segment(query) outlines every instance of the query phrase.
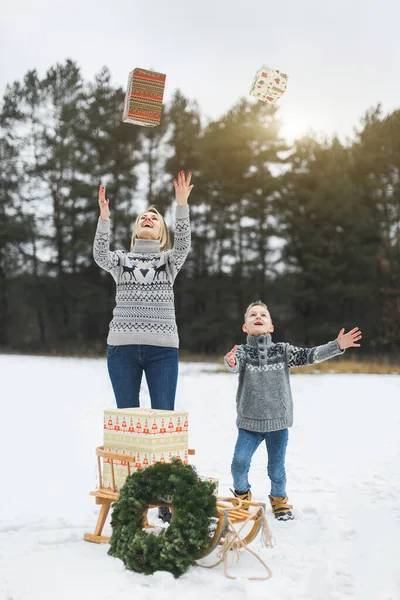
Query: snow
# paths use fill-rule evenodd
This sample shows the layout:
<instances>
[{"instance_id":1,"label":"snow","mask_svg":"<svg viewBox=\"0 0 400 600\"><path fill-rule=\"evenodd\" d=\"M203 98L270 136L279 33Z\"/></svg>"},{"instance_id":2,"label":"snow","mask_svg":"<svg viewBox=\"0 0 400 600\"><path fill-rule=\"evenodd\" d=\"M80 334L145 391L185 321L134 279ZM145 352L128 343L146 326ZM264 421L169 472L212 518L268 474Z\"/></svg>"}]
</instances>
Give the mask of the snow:
<instances>
[{"instance_id":1,"label":"snow","mask_svg":"<svg viewBox=\"0 0 400 600\"><path fill-rule=\"evenodd\" d=\"M250 545L270 566L274 575L267 581L250 581L245 577L263 574L260 564L248 553L237 563L230 557L230 573L237 576L236 581L225 578L222 565L212 569L192 568L178 580L165 571L146 576L127 571L121 561L107 555L108 546L83 542L84 532L93 532L98 510L89 492L96 484L95 447L102 444L103 408L115 406L104 360L1 355L0 360L1 385L0 586L0 600L139 600L182 598L192 600L201 598L239 600L273 598L277 600L400 600L400 562L399 558L400 520L400 378L396 375L364 375L304 374L291 377L295 406L295 423L290 432L287 461L288 495L294 506L295 521L278 524L268 512L269 523L277 545L273 549L263 548L258 538ZM197 449L192 461L201 473L220 478L220 495L230 495L230 464L236 438L235 419L236 375L220 372L216 364L182 363L180 369L176 408L190 411L190 447ZM266 501L269 491L265 463L265 448L259 448L253 460L250 475L255 500ZM150 406L147 386L142 389L143 406ZM216 562L216 553L203 562Z\"/></svg>"}]
</instances>

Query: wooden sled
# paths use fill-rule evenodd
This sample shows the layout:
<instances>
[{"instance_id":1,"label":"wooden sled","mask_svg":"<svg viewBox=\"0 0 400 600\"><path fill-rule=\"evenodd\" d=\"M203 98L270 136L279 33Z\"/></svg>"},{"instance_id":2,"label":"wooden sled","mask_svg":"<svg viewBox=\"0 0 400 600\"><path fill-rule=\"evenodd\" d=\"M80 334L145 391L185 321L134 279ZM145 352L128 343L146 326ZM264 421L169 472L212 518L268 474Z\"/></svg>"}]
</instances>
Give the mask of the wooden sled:
<instances>
[{"instance_id":1,"label":"wooden sled","mask_svg":"<svg viewBox=\"0 0 400 600\"><path fill-rule=\"evenodd\" d=\"M263 521L266 505L260 502L246 501L233 497L217 497L218 518L213 536L208 547L201 558L208 555L225 542L225 537L230 527L250 523L250 530L238 541L231 544L232 549L243 545L247 546L258 534L263 525ZM124 460L127 464L127 475L131 474L132 467L130 463L134 463L135 459L119 453L105 451L103 446L96 448L98 465L99 489L90 492L90 495L94 496L96 504L101 506L94 532L84 534L84 540L96 543L110 543L110 537L101 535L112 504L119 499L119 493L116 489L114 467L114 461ZM113 489L105 489L103 485L101 459L110 460ZM148 509L158 507L167 507L171 509L173 519L173 506L169 503L162 501L149 505ZM152 527L148 522L146 513L145 518L146 527ZM195 455L195 450L188 450L188 455Z\"/></svg>"}]
</instances>

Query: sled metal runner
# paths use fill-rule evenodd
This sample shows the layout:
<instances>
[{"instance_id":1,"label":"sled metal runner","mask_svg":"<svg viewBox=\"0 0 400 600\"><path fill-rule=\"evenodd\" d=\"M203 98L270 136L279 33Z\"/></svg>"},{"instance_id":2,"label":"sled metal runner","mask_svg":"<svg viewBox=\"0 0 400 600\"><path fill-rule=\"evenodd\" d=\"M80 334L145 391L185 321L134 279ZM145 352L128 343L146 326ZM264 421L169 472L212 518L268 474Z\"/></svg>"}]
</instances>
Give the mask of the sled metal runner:
<instances>
[{"instance_id":1,"label":"sled metal runner","mask_svg":"<svg viewBox=\"0 0 400 600\"><path fill-rule=\"evenodd\" d=\"M94 532L84 534L84 540L96 543L110 543L110 537L102 535L103 529L112 504L119 500L119 493L116 488L115 480L114 461L125 460L129 476L132 471L131 463L135 463L135 458L120 453L105 451L103 446L98 446L96 450L99 481L99 489L90 492L90 495L94 496L96 504L100 506L100 510ZM224 544L228 521L233 525L248 522L251 527L241 539L243 544L247 545L257 536L262 526L262 517L265 511L265 504L260 502L246 501L233 497L217 497L217 509L218 513L216 526L209 546L200 558L207 556L220 545ZM101 459L110 460L113 489L103 489L103 483L101 463ZM161 501L156 501L147 508L168 507L171 511L173 520L173 504ZM149 528L154 527L147 522L147 510L144 519L144 527ZM196 451L189 449L187 454L194 455Z\"/></svg>"}]
</instances>

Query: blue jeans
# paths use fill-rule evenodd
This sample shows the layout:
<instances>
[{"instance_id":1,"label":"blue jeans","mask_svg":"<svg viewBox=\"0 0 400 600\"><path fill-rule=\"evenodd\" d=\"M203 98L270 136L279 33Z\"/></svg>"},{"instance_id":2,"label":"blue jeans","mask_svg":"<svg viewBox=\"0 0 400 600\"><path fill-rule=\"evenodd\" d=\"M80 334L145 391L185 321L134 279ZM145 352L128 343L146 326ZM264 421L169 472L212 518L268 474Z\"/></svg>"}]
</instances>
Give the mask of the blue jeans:
<instances>
[{"instance_id":1,"label":"blue jeans","mask_svg":"<svg viewBox=\"0 0 400 600\"><path fill-rule=\"evenodd\" d=\"M278 431L259 433L241 429L238 430L238 435L231 467L232 478L235 491L242 494L248 491L251 487L248 480L248 474L252 458L259 445L265 440L268 458L268 473L271 483L271 488L270 495L286 498L286 486L285 457L288 438L288 428Z\"/></svg>"},{"instance_id":2,"label":"blue jeans","mask_svg":"<svg viewBox=\"0 0 400 600\"><path fill-rule=\"evenodd\" d=\"M107 346L107 365L118 408L136 408L140 406L139 395L143 372L145 373L151 400L152 409L174 410L178 373L178 348L144 345L132 345Z\"/></svg>"}]
</instances>

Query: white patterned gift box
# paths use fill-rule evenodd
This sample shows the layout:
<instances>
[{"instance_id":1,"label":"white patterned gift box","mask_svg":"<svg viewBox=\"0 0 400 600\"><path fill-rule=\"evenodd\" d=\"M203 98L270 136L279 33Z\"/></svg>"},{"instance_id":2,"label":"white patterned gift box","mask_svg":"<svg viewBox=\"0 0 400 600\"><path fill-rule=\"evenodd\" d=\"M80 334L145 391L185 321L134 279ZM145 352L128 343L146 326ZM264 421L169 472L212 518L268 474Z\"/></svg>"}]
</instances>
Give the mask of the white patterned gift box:
<instances>
[{"instance_id":1,"label":"white patterned gift box","mask_svg":"<svg viewBox=\"0 0 400 600\"><path fill-rule=\"evenodd\" d=\"M214 492L216 496L218 496L219 490L219 479L213 477L205 476L200 476L201 479L209 482L215 484L215 490Z\"/></svg>"},{"instance_id":2,"label":"white patterned gift box","mask_svg":"<svg viewBox=\"0 0 400 600\"><path fill-rule=\"evenodd\" d=\"M120 489L129 473L128 468L128 457L131 474L139 469L145 468L157 462L171 462L173 457L180 458L184 464L188 464L188 413L184 411L171 411L140 408L132 408L128 409L104 409L104 437L103 444L105 452L115 452L126 455L127 459L113 460L116 491ZM102 487L113 490L113 485L110 459L103 459Z\"/></svg>"},{"instance_id":3,"label":"white patterned gift box","mask_svg":"<svg viewBox=\"0 0 400 600\"><path fill-rule=\"evenodd\" d=\"M272 68L266 65L263 65L257 72L251 85L250 94L267 103L274 103L279 99L286 90L287 85L288 75Z\"/></svg>"}]
</instances>

